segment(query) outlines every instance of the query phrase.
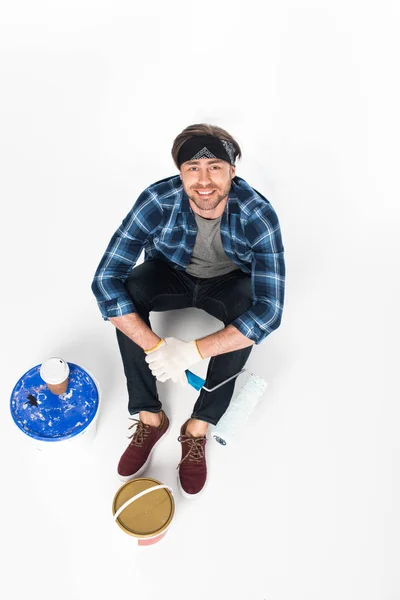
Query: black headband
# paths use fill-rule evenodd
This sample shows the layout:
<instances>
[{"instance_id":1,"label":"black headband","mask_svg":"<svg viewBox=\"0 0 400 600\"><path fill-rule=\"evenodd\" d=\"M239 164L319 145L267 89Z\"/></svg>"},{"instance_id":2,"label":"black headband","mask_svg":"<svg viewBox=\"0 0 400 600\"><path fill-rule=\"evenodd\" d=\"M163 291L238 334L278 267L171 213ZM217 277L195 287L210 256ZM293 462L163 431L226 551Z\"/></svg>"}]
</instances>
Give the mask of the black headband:
<instances>
[{"instance_id":1,"label":"black headband","mask_svg":"<svg viewBox=\"0 0 400 600\"><path fill-rule=\"evenodd\" d=\"M180 149L177 157L178 167L183 163L190 160L218 158L228 162L229 163L234 166L235 164L235 149L232 143L226 140L222 140L215 136L207 135L209 136L194 136L186 141Z\"/></svg>"}]
</instances>

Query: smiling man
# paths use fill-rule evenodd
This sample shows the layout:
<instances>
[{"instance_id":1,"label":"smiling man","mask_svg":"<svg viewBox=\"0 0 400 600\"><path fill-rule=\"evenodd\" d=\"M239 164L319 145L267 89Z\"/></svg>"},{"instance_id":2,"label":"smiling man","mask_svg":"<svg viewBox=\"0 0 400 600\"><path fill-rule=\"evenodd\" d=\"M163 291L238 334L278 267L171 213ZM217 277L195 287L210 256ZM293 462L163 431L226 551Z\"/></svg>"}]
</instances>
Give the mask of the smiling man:
<instances>
[{"instance_id":1,"label":"smiling man","mask_svg":"<svg viewBox=\"0 0 400 600\"><path fill-rule=\"evenodd\" d=\"M187 385L185 370L209 357L206 387L214 387L243 368L254 345L262 341L280 325L283 310L285 275L284 251L278 218L270 202L236 173L235 159L241 158L241 150L236 140L222 128L205 124L196 124L188 127L177 136L172 146L172 157L179 173L151 185L143 191L113 236L97 269L92 285L103 318L115 326L127 383L129 415L139 414L139 419L133 419L131 441L121 458L117 468L120 478L125 481L141 475L147 467L154 449L165 437L170 425L159 399L156 382L172 381ZM228 407L234 391L235 379L211 393L201 390L189 419L181 426L178 440L181 444L182 458L178 466L178 483L183 496L195 498L204 488L207 477L205 450L207 428L210 423L216 425ZM176 310L189 307L198 307L223 322L225 328L202 338L186 341L171 337L160 338L152 329L149 318L150 311ZM143 248L145 262L135 266Z\"/></svg>"},{"instance_id":2,"label":"smiling man","mask_svg":"<svg viewBox=\"0 0 400 600\"><path fill-rule=\"evenodd\" d=\"M183 188L189 199L191 207L195 212L205 218L212 219L217 218L223 213L231 186L231 181L235 174L235 167L223 160L202 158L192 161L188 161L183 164L181 168L181 179L183 184Z\"/></svg>"}]
</instances>

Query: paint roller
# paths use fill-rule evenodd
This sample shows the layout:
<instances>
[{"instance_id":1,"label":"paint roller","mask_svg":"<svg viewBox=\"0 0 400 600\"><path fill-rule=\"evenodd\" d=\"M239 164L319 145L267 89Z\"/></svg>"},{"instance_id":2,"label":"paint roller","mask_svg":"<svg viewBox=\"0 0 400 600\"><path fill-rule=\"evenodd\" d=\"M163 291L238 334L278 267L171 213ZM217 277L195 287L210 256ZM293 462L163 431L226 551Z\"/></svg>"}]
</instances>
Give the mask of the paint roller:
<instances>
[{"instance_id":1,"label":"paint roller","mask_svg":"<svg viewBox=\"0 0 400 600\"><path fill-rule=\"evenodd\" d=\"M231 443L237 431L246 421L263 395L268 385L266 381L247 369L242 370L212 388L205 387L206 381L189 370L185 370L188 383L198 391L203 389L207 392L212 392L243 373L247 374L246 380L237 395L233 397L227 409L216 426L210 426L211 434L215 441L224 446Z\"/></svg>"}]
</instances>

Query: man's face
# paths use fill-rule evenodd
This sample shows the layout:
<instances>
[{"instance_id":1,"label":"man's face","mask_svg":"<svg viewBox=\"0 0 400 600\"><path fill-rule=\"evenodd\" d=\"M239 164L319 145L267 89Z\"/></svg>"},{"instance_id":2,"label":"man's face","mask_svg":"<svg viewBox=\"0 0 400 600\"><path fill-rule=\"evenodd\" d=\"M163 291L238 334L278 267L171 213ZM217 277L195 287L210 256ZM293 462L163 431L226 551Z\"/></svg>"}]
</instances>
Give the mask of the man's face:
<instances>
[{"instance_id":1,"label":"man's face","mask_svg":"<svg viewBox=\"0 0 400 600\"><path fill-rule=\"evenodd\" d=\"M180 175L183 185L184 190L191 201L202 211L214 211L219 204L228 197L231 186L231 180L235 175L235 168L226 161L219 159L199 159L197 160L187 161L180 166Z\"/></svg>"}]
</instances>

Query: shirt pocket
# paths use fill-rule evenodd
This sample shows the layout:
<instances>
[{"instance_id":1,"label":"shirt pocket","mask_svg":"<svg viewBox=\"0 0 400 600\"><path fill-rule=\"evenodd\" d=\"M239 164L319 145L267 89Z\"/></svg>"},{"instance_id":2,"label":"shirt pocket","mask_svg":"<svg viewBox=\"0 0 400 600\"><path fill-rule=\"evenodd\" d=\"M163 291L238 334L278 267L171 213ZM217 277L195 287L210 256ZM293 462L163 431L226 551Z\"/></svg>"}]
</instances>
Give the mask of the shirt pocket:
<instances>
[{"instance_id":1,"label":"shirt pocket","mask_svg":"<svg viewBox=\"0 0 400 600\"><path fill-rule=\"evenodd\" d=\"M184 234L183 228L181 227L174 227L172 231L170 232L169 241L172 243L178 243L182 241Z\"/></svg>"},{"instance_id":2,"label":"shirt pocket","mask_svg":"<svg viewBox=\"0 0 400 600\"><path fill-rule=\"evenodd\" d=\"M178 246L182 241L184 235L184 231L182 226L177 226L170 230L164 230L160 236L160 245L169 247L174 246Z\"/></svg>"}]
</instances>

